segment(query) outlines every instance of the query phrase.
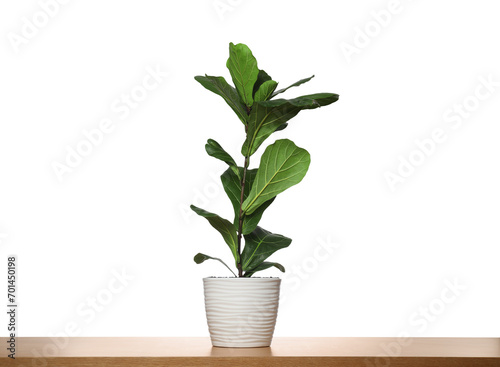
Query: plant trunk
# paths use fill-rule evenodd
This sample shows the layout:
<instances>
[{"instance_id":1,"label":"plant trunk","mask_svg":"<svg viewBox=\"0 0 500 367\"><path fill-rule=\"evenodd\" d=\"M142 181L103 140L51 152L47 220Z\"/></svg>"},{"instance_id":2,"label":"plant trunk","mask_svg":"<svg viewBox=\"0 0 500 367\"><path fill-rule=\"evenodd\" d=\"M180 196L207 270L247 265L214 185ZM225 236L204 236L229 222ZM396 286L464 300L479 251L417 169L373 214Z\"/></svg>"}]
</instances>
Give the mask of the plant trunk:
<instances>
[{"instance_id":1,"label":"plant trunk","mask_svg":"<svg viewBox=\"0 0 500 367\"><path fill-rule=\"evenodd\" d=\"M243 278L243 273L241 259L241 246L242 232L243 218L242 211L242 207L244 196L245 183L246 179L246 175L249 163L249 157L246 155L245 160L241 184L241 188L240 205L239 215L238 238L238 254L239 260L237 265L238 271L238 276Z\"/></svg>"}]
</instances>

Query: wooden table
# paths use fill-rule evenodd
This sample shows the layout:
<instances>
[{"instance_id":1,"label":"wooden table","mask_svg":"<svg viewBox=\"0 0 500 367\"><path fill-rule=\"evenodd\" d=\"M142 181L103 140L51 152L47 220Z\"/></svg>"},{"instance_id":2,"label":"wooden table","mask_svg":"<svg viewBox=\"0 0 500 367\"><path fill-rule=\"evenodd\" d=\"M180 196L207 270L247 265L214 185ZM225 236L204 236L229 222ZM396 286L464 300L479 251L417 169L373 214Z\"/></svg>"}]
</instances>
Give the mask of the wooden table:
<instances>
[{"instance_id":1,"label":"wooden table","mask_svg":"<svg viewBox=\"0 0 500 367\"><path fill-rule=\"evenodd\" d=\"M228 366L263 367L267 366L306 367L312 366L373 367L408 367L412 366L433 367L466 367L489 366L500 367L500 338L411 338L407 339L393 338L311 338L275 337L270 348L215 348L211 346L209 338L191 337L149 337L141 338L133 337L41 338L26 337L16 339L16 359L12 360L2 353L0 360L0 366L51 367L75 366L82 367L119 367L138 366L167 367ZM3 338L2 351L7 343L7 338Z\"/></svg>"}]
</instances>

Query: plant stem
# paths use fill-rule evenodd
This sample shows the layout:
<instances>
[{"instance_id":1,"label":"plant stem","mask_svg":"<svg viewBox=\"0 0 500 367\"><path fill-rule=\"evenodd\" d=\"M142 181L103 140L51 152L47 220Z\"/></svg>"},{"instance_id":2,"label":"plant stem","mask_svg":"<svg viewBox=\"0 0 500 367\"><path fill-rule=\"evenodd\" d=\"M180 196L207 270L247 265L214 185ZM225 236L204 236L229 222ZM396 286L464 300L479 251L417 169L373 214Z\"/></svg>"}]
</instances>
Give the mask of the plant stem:
<instances>
[{"instance_id":1,"label":"plant stem","mask_svg":"<svg viewBox=\"0 0 500 367\"><path fill-rule=\"evenodd\" d=\"M237 243L238 247L237 250L239 259L237 264L238 274L239 277L243 277L243 273L241 259L241 250L242 228L243 222L242 207L244 196L245 183L246 179L246 175L249 164L249 153L248 151L246 156L245 154L245 158L243 170L243 174L241 184L240 206L239 215L239 222L237 235ZM248 115L250 115L251 109L250 107L246 106L246 110ZM245 124L245 135L249 134L248 133L248 126L249 125Z\"/></svg>"},{"instance_id":2,"label":"plant stem","mask_svg":"<svg viewBox=\"0 0 500 367\"><path fill-rule=\"evenodd\" d=\"M241 184L240 208L239 213L238 239L238 250L239 260L237 265L238 271L238 276L243 278L243 273L241 261L241 246L242 232L243 218L242 211L242 207L244 196L245 183L246 179L246 175L249 164L249 157L245 155L245 161L243 169L243 174Z\"/></svg>"}]
</instances>

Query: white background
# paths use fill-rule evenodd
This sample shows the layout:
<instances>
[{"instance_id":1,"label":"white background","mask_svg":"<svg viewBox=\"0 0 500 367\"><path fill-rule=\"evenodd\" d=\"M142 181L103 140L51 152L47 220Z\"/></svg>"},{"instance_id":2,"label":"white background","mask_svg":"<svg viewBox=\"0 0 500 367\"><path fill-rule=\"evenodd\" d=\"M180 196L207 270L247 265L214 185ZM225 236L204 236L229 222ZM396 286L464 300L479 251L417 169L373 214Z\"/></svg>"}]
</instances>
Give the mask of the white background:
<instances>
[{"instance_id":1,"label":"white background","mask_svg":"<svg viewBox=\"0 0 500 367\"><path fill-rule=\"evenodd\" d=\"M280 195L261 220L264 228L294 238L291 246L270 258L287 266L286 275L272 268L261 275L282 277L282 300L275 336L393 336L403 333L412 336L498 336L500 209L499 140L500 57L497 1L401 1L392 6L390 1L158 1L74 1L67 2L44 18L39 1L1 2L0 95L0 286L4 289L7 255L18 256L19 336L43 336L68 332L84 336L207 336L201 280L205 276L230 274L217 262L196 265L191 258L199 251L231 261L227 246L205 220L188 211L191 202L229 218L233 212L217 178L226 168L203 151L206 138L216 139L241 163L242 124L220 98L202 88L192 77L202 74L230 76L225 66L229 42L248 44L263 69L284 86L315 73L315 79L282 95L286 98L317 92L340 93L340 101L328 107L300 113L287 128L266 142L285 137L310 151L313 161L303 182ZM69 151L86 139L83 131L94 130L107 117L114 127L93 150L59 180L54 170L55 161L64 165ZM122 96L139 90L150 68L168 72L130 113L117 111ZM0 334L7 335L5 312L1 312ZM401 173L401 159L417 163ZM427 142L427 156L416 144L415 139ZM132 279L114 283L117 271ZM386 176L400 177L392 188ZM442 139L430 145L429 139L438 134ZM38 23L34 31L25 21ZM490 92L483 84L490 78Z\"/></svg>"}]
</instances>

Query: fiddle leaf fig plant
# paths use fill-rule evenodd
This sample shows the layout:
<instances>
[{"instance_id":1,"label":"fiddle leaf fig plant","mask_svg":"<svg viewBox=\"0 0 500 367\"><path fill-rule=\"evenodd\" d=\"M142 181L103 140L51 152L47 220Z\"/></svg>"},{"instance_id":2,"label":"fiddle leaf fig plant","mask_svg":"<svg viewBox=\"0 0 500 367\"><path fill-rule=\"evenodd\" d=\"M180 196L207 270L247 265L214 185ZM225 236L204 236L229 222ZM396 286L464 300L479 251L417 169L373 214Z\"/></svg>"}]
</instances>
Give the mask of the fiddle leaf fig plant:
<instances>
[{"instance_id":1,"label":"fiddle leaf fig plant","mask_svg":"<svg viewBox=\"0 0 500 367\"><path fill-rule=\"evenodd\" d=\"M273 233L258 226L264 212L273 202L278 194L297 184L304 178L310 163L310 155L306 150L295 145L290 139L280 139L269 145L262 154L258 168L250 169L250 158L273 133L285 129L289 120L296 116L302 110L313 109L331 104L337 101L339 96L333 93L322 93L306 95L290 99L274 99L277 95L311 80L314 76L302 79L285 88L277 90L278 82L274 81L265 71L258 68L257 62L250 49L244 44L229 44L229 57L226 64L234 86L230 85L223 76L196 76L195 80L208 90L222 97L235 113L244 126L244 137L241 150L243 165L239 166L229 153L215 140L209 138L205 147L207 154L226 163L228 167L221 177L223 187L233 207L235 220L230 221L191 204L191 209L197 214L205 218L222 236L232 253L237 274L219 258L199 253L193 258L197 265L207 260L216 260L221 262L237 277L249 277L260 271L274 267L284 272L285 268L281 264L265 261L277 250L288 247L293 240L282 235Z\"/></svg>"}]
</instances>

